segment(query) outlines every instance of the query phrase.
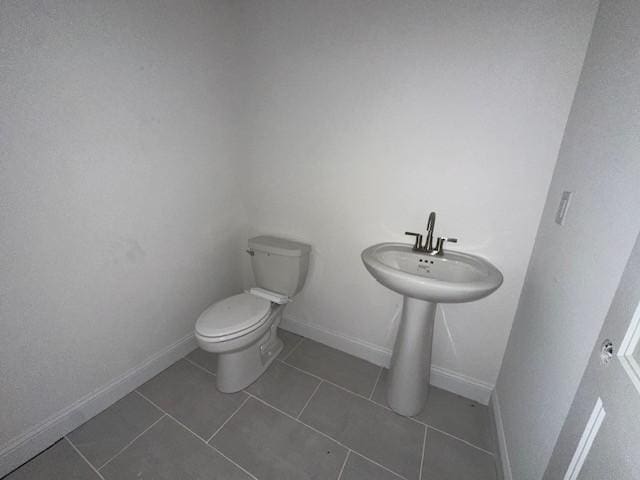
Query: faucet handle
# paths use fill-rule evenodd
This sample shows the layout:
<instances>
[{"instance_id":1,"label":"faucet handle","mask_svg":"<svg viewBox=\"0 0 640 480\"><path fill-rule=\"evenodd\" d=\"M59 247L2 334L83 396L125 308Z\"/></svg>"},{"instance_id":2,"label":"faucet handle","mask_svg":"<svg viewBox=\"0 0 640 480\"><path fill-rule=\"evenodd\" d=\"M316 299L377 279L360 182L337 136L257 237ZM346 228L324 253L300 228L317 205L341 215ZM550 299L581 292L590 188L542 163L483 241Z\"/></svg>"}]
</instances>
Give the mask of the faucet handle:
<instances>
[{"instance_id":1,"label":"faucet handle","mask_svg":"<svg viewBox=\"0 0 640 480\"><path fill-rule=\"evenodd\" d=\"M421 248L422 240L423 237L422 234L411 232L405 232L405 235L414 236L415 236L415 240L413 248L414 250L418 250Z\"/></svg>"},{"instance_id":2,"label":"faucet handle","mask_svg":"<svg viewBox=\"0 0 640 480\"><path fill-rule=\"evenodd\" d=\"M438 237L436 242L435 253L437 255L442 255L443 253L444 242L458 243L458 239L456 238Z\"/></svg>"}]
</instances>

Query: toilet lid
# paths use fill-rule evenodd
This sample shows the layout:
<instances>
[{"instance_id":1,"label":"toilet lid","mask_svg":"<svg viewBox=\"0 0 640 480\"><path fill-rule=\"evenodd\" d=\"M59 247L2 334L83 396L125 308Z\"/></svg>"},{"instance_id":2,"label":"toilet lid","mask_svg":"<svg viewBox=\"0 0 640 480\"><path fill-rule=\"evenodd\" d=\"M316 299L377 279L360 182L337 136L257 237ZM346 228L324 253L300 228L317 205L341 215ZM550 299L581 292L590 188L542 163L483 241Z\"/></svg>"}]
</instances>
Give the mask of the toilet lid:
<instances>
[{"instance_id":1,"label":"toilet lid","mask_svg":"<svg viewBox=\"0 0 640 480\"><path fill-rule=\"evenodd\" d=\"M208 308L201 314L196 323L196 332L202 336L211 337L218 337L240 332L250 328L257 324L266 317L270 310L271 303L267 300L247 293L242 293L224 299L215 303Z\"/></svg>"}]
</instances>

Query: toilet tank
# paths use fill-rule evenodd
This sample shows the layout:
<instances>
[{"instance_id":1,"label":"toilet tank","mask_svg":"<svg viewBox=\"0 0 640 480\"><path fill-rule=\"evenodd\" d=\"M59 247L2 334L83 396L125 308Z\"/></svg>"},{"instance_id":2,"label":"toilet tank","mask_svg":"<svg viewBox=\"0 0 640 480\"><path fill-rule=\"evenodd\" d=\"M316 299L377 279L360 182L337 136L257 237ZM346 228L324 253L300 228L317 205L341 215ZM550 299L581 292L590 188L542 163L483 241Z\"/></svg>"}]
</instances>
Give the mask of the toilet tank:
<instances>
[{"instance_id":1,"label":"toilet tank","mask_svg":"<svg viewBox=\"0 0 640 480\"><path fill-rule=\"evenodd\" d=\"M249 250L252 254L251 263L257 286L265 289L292 297L302 289L307 275L311 247L307 244L271 236L258 236L248 240Z\"/></svg>"}]
</instances>

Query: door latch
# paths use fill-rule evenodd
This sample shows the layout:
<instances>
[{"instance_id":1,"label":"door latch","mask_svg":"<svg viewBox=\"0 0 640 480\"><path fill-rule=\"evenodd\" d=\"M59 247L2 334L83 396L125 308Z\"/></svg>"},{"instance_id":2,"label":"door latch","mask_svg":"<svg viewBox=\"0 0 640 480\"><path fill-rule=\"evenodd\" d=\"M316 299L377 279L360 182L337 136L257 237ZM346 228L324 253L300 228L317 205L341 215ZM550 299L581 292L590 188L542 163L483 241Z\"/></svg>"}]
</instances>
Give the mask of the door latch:
<instances>
[{"instance_id":1,"label":"door latch","mask_svg":"<svg viewBox=\"0 0 640 480\"><path fill-rule=\"evenodd\" d=\"M610 339L606 339L603 343L601 349L600 357L602 365L607 365L610 361L614 354L614 344Z\"/></svg>"}]
</instances>

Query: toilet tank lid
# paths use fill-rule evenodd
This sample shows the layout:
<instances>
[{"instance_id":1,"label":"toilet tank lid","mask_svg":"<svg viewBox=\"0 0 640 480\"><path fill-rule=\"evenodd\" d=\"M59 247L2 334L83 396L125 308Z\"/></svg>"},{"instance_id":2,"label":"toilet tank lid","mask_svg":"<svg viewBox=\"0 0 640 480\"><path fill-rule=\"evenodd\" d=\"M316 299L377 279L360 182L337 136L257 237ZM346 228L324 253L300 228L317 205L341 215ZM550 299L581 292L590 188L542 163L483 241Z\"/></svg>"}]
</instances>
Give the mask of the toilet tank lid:
<instances>
[{"instance_id":1,"label":"toilet tank lid","mask_svg":"<svg viewBox=\"0 0 640 480\"><path fill-rule=\"evenodd\" d=\"M248 240L248 245L250 249L261 251L277 255L289 256L293 256L297 257L305 255L309 253L311 249L310 245L294 241L271 236L257 236Z\"/></svg>"}]
</instances>

